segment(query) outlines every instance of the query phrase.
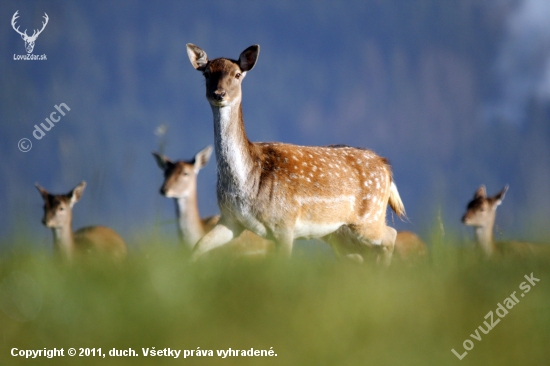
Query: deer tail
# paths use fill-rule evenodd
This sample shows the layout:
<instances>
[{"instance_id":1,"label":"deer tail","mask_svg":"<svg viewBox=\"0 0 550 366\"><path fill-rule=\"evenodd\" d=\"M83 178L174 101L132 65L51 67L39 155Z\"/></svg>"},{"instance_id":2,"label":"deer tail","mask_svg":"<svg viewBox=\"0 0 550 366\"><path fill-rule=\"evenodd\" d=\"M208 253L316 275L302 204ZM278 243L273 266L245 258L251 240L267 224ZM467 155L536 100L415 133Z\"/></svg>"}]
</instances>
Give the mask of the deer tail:
<instances>
[{"instance_id":1,"label":"deer tail","mask_svg":"<svg viewBox=\"0 0 550 366\"><path fill-rule=\"evenodd\" d=\"M406 217L406 214L404 205L401 199L395 183L392 180L390 188L389 204L393 211L401 218Z\"/></svg>"}]
</instances>

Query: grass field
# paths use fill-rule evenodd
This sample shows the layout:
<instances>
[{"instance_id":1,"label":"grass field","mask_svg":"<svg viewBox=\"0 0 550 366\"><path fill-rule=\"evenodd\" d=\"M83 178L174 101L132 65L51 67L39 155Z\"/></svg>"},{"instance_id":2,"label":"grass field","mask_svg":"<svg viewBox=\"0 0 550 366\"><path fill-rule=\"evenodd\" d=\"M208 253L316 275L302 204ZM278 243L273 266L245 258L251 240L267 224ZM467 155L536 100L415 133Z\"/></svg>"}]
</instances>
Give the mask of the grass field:
<instances>
[{"instance_id":1,"label":"grass field","mask_svg":"<svg viewBox=\"0 0 550 366\"><path fill-rule=\"evenodd\" d=\"M547 259L485 261L472 251L449 243L432 246L429 260L416 266L394 265L388 269L337 262L328 255L299 255L288 261L275 258L261 261L210 260L191 265L178 249L157 243L133 250L125 263L116 265L93 259L67 266L53 259L50 253L26 250L19 247L0 256L0 365L81 365L154 365L173 364L208 365L550 365L550 263ZM19 350L64 349L64 357L27 359L10 355L14 347ZM217 350L272 350L277 356L254 357L248 356L217 356ZM66 352L71 348L100 348L105 357L69 357ZM515 291L519 300L501 320L496 313L497 306ZM181 351L179 358L142 356L143 348L158 350L168 348ZM490 310L494 313L494 321L500 320L488 334L478 331L481 341L470 337L483 323ZM540 281L521 297L520 285L531 272ZM112 357L107 354L113 349L137 351L138 356ZM212 351L213 356L191 356L184 359L184 351ZM462 355L465 351L463 344L467 338L466 347L474 347L460 360L450 350Z\"/></svg>"}]
</instances>

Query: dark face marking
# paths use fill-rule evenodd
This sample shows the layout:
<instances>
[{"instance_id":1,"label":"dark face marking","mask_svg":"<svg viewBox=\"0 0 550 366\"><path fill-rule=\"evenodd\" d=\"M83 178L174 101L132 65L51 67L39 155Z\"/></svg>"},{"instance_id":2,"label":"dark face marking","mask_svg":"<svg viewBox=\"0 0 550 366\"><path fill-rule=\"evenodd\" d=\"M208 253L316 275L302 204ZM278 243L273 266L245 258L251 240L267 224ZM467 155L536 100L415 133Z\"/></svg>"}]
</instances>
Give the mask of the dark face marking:
<instances>
[{"instance_id":1,"label":"dark face marking","mask_svg":"<svg viewBox=\"0 0 550 366\"><path fill-rule=\"evenodd\" d=\"M234 60L223 58L219 58L208 62L204 71L203 74L206 84L206 97L211 104L218 105L225 105L228 101L232 101L236 96L240 96L240 87L244 74L240 68L238 62Z\"/></svg>"}]
</instances>

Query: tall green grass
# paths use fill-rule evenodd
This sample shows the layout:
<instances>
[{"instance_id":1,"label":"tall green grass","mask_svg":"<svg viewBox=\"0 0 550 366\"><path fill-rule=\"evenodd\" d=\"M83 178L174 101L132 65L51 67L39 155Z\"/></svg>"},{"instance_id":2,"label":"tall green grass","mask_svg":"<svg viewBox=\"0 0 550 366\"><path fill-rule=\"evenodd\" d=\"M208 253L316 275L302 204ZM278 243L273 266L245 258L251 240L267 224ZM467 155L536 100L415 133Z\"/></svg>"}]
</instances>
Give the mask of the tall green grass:
<instances>
[{"instance_id":1,"label":"tall green grass","mask_svg":"<svg viewBox=\"0 0 550 366\"><path fill-rule=\"evenodd\" d=\"M57 261L48 253L17 249L0 256L0 365L142 365L184 364L193 365L495 365L546 365L550 363L550 260L546 258L486 261L471 250L446 243L432 246L429 260L414 266L398 265L385 269L372 265L360 266L336 261L329 256L303 254L288 260L233 260L216 258L191 265L180 250L168 245L154 244L134 250L126 262L114 265L95 258L69 266ZM484 322L484 316L514 291L521 301L486 335L481 332L482 341L473 341L474 347L460 362L451 350L464 353L463 342ZM101 348L104 354L113 348L137 350L139 357L70 357L66 355L69 347L80 348ZM187 350L213 350L213 357L167 358L141 356L142 348ZM64 348L66 357L30 359L9 356L13 347L20 349ZM272 347L277 357L216 357L216 350L239 349L268 350ZM523 297L519 297L519 286L531 272L541 281Z\"/></svg>"}]
</instances>

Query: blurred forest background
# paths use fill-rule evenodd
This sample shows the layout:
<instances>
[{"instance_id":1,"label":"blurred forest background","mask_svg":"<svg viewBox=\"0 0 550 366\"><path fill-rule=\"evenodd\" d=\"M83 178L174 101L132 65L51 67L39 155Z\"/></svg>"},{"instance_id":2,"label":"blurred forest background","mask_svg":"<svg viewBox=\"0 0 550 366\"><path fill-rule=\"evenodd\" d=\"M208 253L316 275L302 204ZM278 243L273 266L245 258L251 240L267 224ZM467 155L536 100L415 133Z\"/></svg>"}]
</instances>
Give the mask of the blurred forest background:
<instances>
[{"instance_id":1,"label":"blurred forest background","mask_svg":"<svg viewBox=\"0 0 550 366\"><path fill-rule=\"evenodd\" d=\"M508 183L511 187L498 213L497 224L505 237L541 240L550 238L550 23L549 0L421 0L302 1L44 1L2 1L0 18L0 242L5 246L20 236L36 238L38 245L51 246L51 233L41 225L42 199L34 187L36 181L54 193L66 193L84 179L89 183L81 201L75 206L74 228L97 223L114 227L130 242L156 227L175 234L173 203L157 193L163 178L150 153L160 149L172 159L188 159L213 140L212 114L204 95L203 77L189 64L184 44L191 42L203 48L210 57L235 57L252 43L262 46L258 63L243 83L243 106L248 137L253 141L281 141L304 145L345 144L370 148L391 161L396 181L411 223L394 219L396 228L416 231L425 236L434 226L439 211L447 230L470 236L459 220L478 185L485 184L492 195ZM44 12L49 16L49 24L38 38L33 54L47 54L47 61L14 61L13 55L26 54L23 41L9 22L18 9L20 30L40 28ZM202 215L218 213L215 195L216 172L214 158L199 175L199 200ZM32 132L62 102L72 109L40 140L33 139ZM19 152L17 142L25 136L34 143L31 152ZM157 134L160 125L169 127L164 137Z\"/></svg>"}]
</instances>

